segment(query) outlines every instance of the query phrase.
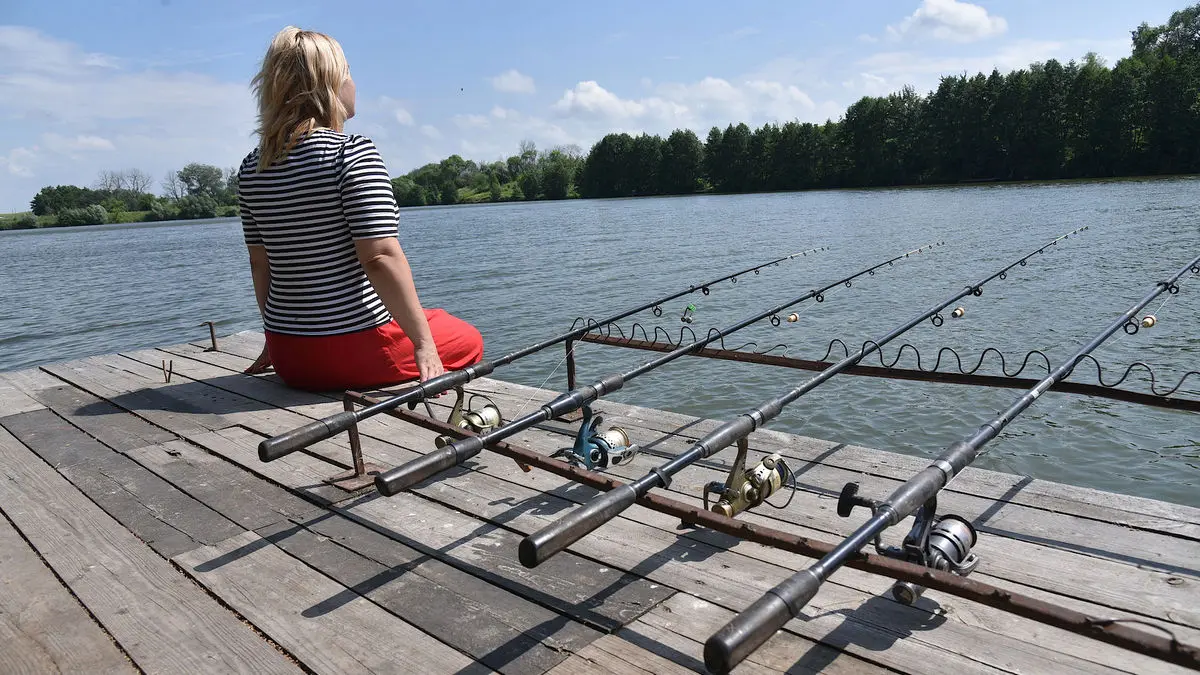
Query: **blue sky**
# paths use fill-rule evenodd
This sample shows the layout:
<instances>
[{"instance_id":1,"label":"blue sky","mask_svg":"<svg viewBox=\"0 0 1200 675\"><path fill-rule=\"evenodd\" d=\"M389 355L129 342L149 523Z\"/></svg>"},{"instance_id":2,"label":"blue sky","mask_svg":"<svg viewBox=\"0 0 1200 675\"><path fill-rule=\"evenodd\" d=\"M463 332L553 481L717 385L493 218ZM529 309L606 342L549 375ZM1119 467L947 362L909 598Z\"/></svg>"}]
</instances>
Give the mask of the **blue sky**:
<instances>
[{"instance_id":1,"label":"blue sky","mask_svg":"<svg viewBox=\"0 0 1200 675\"><path fill-rule=\"evenodd\" d=\"M1023 67L1050 58L1069 60L1093 50L1112 63L1129 52L1129 32L1140 22L1163 23L1186 2L1079 0L1036 1L882 0L743 2L737 11L731 1L593 2L230 2L219 0L116 0L112 1L0 0L0 166L0 212L23 210L42 185L93 184L100 170L139 168L155 179L192 161L234 167L253 145L254 105L248 84L273 33L288 24L329 33L343 44L358 87L358 115L346 128L375 138L393 176L454 153L485 162L513 154L522 138L544 148L573 143L585 150L608 131L667 133L674 128L693 128L702 138L710 126L738 122L837 119L859 96L884 94L909 84L923 92L935 87L941 75Z\"/></svg>"}]
</instances>

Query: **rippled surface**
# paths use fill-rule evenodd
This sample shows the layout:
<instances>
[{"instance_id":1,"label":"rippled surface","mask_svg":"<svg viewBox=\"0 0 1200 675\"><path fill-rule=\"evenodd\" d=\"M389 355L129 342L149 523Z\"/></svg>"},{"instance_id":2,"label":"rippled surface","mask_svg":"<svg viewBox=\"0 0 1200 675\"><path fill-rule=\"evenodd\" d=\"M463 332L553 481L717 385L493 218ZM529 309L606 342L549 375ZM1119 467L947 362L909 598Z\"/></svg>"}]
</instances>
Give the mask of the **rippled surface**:
<instances>
[{"instance_id":1,"label":"rippled surface","mask_svg":"<svg viewBox=\"0 0 1200 675\"><path fill-rule=\"evenodd\" d=\"M663 317L636 316L652 332L656 324L679 337L679 315L689 301L696 306L695 332L724 326L919 245L944 240L946 245L826 294L826 302L800 304L801 321L774 328L764 321L729 337L727 346L755 345L802 358L821 358L833 337L855 348L1048 241L1083 224L1093 226L987 286L982 297L963 300L966 316L935 328L926 321L884 349L889 363L903 342L917 346L928 369L942 346L956 349L970 368L988 346L1002 351L1012 372L1029 349L1043 349L1055 365L1200 250L1200 179L560 202L404 210L401 236L426 306L446 308L481 328L490 359L568 329L575 317L602 317L642 302L790 252L826 245L829 249L664 305ZM201 224L169 224L1 233L0 370L206 337L201 321L217 320L219 333L260 328L238 225L233 220ZM1200 416L1072 395L1047 394L1005 430L976 465L1053 480L1200 506ZM1020 391L839 376L789 406L770 428L929 457L969 433L1013 401ZM685 357L630 382L612 399L720 419L746 411L806 381L813 373ZM1130 337L1121 333L1095 352L1111 381L1135 360L1152 365L1162 386L1200 367L1200 280L1189 279L1179 294L1151 304L1159 325ZM585 344L578 346L580 383L634 367L656 354ZM496 376L525 384L564 388L563 350L554 348L496 371ZM1200 397L1200 378L1192 377L1181 394ZM1094 368L1082 367L1071 379L1094 383ZM1137 373L1127 387L1144 391L1148 381ZM980 372L997 373L1000 362L992 355ZM1046 369L1034 364L1026 373L1038 378ZM900 364L916 365L908 350Z\"/></svg>"}]
</instances>

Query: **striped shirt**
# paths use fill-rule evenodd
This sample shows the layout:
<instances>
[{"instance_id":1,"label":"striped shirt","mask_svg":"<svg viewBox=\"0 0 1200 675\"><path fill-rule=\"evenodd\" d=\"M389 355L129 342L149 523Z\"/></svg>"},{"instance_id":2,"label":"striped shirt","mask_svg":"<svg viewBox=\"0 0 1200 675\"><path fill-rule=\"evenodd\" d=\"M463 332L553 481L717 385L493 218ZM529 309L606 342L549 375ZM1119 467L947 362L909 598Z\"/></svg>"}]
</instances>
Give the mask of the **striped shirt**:
<instances>
[{"instance_id":1,"label":"striped shirt","mask_svg":"<svg viewBox=\"0 0 1200 675\"><path fill-rule=\"evenodd\" d=\"M374 143L366 137L320 129L295 145L284 162L277 162L258 174L259 149L252 151L240 165L238 194L245 243L265 246L269 262L271 281L264 316L264 327L272 332L300 335L335 335L367 329L388 323L392 318L373 288L357 258L354 240L397 236L399 213L386 168Z\"/></svg>"}]
</instances>

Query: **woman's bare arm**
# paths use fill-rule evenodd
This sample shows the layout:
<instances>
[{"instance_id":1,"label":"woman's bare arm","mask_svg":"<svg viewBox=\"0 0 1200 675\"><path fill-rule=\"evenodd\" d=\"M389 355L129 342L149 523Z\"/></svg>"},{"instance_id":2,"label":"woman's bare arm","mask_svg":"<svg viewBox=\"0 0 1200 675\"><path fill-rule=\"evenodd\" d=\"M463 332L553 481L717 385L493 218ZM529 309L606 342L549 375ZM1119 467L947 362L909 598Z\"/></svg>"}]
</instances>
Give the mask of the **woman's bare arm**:
<instances>
[{"instance_id":1,"label":"woman's bare arm","mask_svg":"<svg viewBox=\"0 0 1200 675\"><path fill-rule=\"evenodd\" d=\"M266 249L263 245L248 245L252 280L258 306L265 322L265 310L271 279L269 264ZM264 373L271 365L270 355L265 344L259 358L244 372L251 374Z\"/></svg>"},{"instance_id":2,"label":"woman's bare arm","mask_svg":"<svg viewBox=\"0 0 1200 675\"><path fill-rule=\"evenodd\" d=\"M356 253L370 282L393 318L413 343L417 367L422 381L443 373L444 369L417 293L408 261L397 239L393 237L381 237L355 240Z\"/></svg>"}]
</instances>

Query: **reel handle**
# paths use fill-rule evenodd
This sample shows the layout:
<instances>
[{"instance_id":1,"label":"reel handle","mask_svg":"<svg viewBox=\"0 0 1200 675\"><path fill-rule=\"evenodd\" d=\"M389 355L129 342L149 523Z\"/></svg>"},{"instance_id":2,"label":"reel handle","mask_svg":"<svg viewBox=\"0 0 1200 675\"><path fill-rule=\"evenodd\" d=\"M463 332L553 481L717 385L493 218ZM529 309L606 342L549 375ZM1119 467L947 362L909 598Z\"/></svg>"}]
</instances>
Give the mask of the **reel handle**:
<instances>
[{"instance_id":1,"label":"reel handle","mask_svg":"<svg viewBox=\"0 0 1200 675\"><path fill-rule=\"evenodd\" d=\"M533 568L614 518L636 501L637 493L630 485L625 484L595 498L569 514L521 540L518 549L520 562L527 568Z\"/></svg>"},{"instance_id":2,"label":"reel handle","mask_svg":"<svg viewBox=\"0 0 1200 675\"><path fill-rule=\"evenodd\" d=\"M258 447L259 460L263 462L269 462L287 455L318 442L332 437L351 428L357 421L357 415L351 411L344 411L328 417L314 421L279 435L261 441Z\"/></svg>"}]
</instances>

